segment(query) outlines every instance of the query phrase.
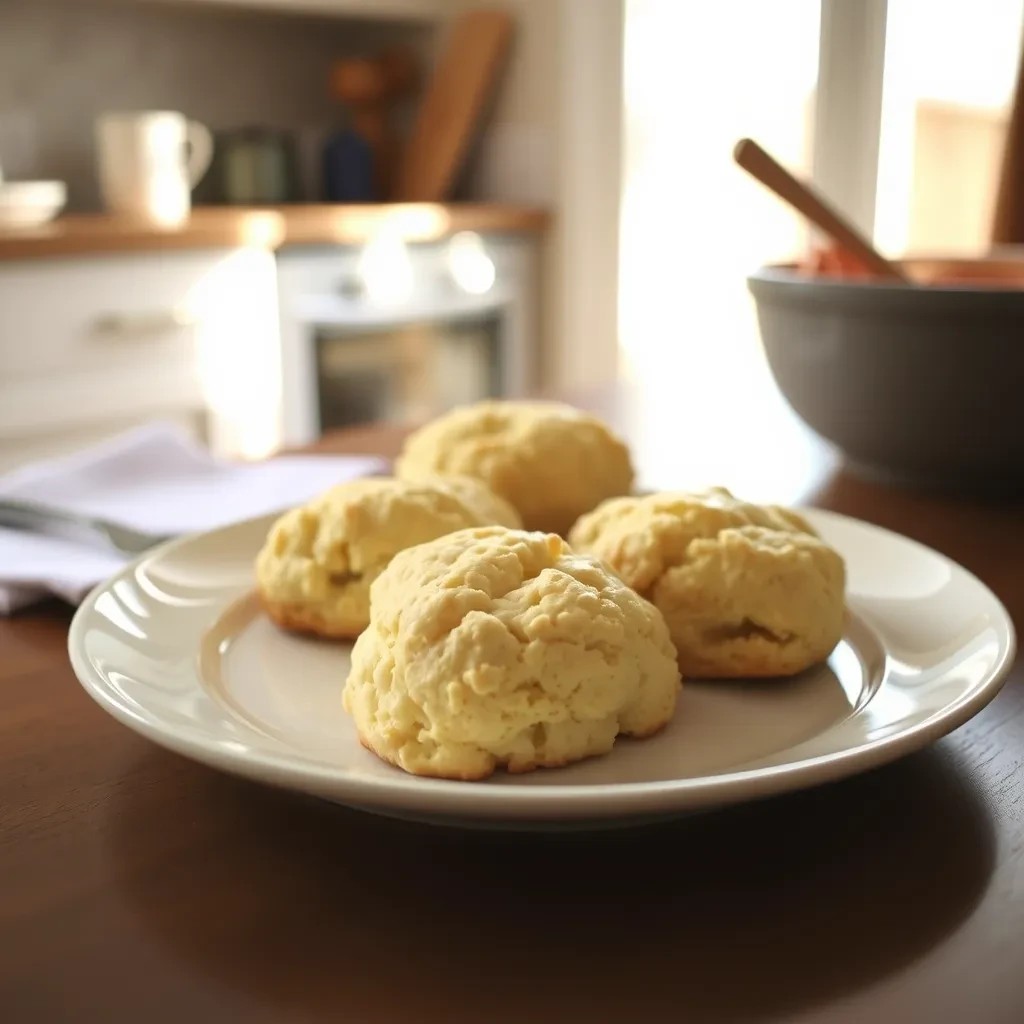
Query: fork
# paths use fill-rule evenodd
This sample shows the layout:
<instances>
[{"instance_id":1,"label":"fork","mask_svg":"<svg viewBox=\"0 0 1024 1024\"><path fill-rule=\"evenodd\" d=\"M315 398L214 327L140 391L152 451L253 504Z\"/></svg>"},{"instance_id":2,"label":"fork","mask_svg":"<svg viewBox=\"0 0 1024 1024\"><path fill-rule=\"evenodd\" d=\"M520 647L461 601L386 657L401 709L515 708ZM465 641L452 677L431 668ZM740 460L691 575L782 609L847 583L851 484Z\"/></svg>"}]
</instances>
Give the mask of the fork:
<instances>
[{"instance_id":1,"label":"fork","mask_svg":"<svg viewBox=\"0 0 1024 1024\"><path fill-rule=\"evenodd\" d=\"M68 512L35 502L6 499L0 499L0 525L92 544L102 544L124 555L137 555L168 539L172 535L161 535L139 531L103 518Z\"/></svg>"}]
</instances>

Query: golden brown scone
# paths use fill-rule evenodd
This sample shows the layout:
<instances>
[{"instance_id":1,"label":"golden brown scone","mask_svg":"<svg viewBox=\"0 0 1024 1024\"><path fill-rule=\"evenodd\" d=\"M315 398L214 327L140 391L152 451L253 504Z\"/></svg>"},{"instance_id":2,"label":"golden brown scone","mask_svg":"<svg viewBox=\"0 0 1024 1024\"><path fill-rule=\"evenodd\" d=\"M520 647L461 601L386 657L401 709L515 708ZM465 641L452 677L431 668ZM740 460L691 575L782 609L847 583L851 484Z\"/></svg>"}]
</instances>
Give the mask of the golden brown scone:
<instances>
[{"instance_id":1,"label":"golden brown scone","mask_svg":"<svg viewBox=\"0 0 1024 1024\"><path fill-rule=\"evenodd\" d=\"M512 773L557 766L610 751L619 732L642 738L659 731L673 715L680 681L675 655L662 615L595 560L574 554L557 535L492 527L460 531L399 553L372 585L371 623L355 643L343 705L353 717L362 743L380 757L412 774L466 780L482 779L503 765Z\"/></svg>"},{"instance_id":2,"label":"golden brown scone","mask_svg":"<svg viewBox=\"0 0 1024 1024\"><path fill-rule=\"evenodd\" d=\"M354 638L369 622L369 585L399 550L466 527L493 524L516 527L521 523L514 508L475 479L434 479L412 482L382 477L357 480L339 485L305 505L285 513L273 525L255 563L260 598L269 615L283 628L327 637Z\"/></svg>"},{"instance_id":3,"label":"golden brown scone","mask_svg":"<svg viewBox=\"0 0 1024 1024\"><path fill-rule=\"evenodd\" d=\"M700 494L664 493L608 501L579 520L569 535L574 548L597 555L663 613L678 652L682 674L708 678L793 675L826 658L841 638L844 619L845 566L839 554L817 537L810 525L794 511L738 501L725 489L716 488Z\"/></svg>"},{"instance_id":4,"label":"golden brown scone","mask_svg":"<svg viewBox=\"0 0 1024 1024\"><path fill-rule=\"evenodd\" d=\"M455 409L410 436L395 469L400 478L413 479L432 474L455 474L479 478L518 508L526 528L564 534L578 517L606 498L629 493L634 477L628 448L600 420L564 404L540 402L487 401Z\"/></svg>"}]
</instances>

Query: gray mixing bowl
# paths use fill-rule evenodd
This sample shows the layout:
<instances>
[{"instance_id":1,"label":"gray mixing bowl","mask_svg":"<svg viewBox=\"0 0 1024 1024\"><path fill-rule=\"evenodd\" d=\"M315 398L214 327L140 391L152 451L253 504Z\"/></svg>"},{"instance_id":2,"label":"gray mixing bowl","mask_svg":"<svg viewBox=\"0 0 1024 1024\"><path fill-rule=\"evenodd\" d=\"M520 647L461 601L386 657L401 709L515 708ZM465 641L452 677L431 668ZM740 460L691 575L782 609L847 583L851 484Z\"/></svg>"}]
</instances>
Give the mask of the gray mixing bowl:
<instances>
[{"instance_id":1,"label":"gray mixing bowl","mask_svg":"<svg viewBox=\"0 0 1024 1024\"><path fill-rule=\"evenodd\" d=\"M788 266L768 266L748 278L770 367L780 389L800 419L844 453L853 472L903 483L946 489L1001 492L1024 492L1024 260L958 262L917 261L916 272L947 283L917 286L811 276Z\"/></svg>"}]
</instances>

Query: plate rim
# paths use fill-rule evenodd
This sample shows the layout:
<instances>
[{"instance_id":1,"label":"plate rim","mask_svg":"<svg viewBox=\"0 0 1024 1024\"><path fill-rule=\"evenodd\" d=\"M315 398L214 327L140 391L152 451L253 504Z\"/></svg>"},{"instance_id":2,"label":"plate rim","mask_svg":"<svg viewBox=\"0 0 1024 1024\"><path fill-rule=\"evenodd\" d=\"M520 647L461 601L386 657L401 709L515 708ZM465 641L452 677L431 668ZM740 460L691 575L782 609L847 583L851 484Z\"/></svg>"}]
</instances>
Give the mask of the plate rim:
<instances>
[{"instance_id":1,"label":"plate rim","mask_svg":"<svg viewBox=\"0 0 1024 1024\"><path fill-rule=\"evenodd\" d=\"M134 575L141 566L199 538L256 524L269 516L251 517L207 531L186 534L154 547L93 588L75 611L68 633L67 648L73 672L90 697L117 721L159 746L205 765L271 785L328 796L342 803L397 809L412 801L419 812L443 816L466 815L482 818L618 818L655 811L679 811L740 802L812 787L870 770L923 748L970 720L998 695L1013 664L1017 648L1016 630L1005 604L979 577L942 552L893 530L837 512L810 507L798 509L810 519L830 520L880 534L940 559L977 586L993 606L999 654L986 679L921 722L858 746L771 766L684 778L615 783L551 784L540 786L494 786L483 783L412 776L396 768L394 777L354 776L343 770L303 760L301 751L278 753L258 749L225 747L207 734L184 732L161 721L158 714L141 715L116 698L114 689L85 654L83 637L98 597L119 582ZM194 670L195 685L206 694L207 688Z\"/></svg>"}]
</instances>

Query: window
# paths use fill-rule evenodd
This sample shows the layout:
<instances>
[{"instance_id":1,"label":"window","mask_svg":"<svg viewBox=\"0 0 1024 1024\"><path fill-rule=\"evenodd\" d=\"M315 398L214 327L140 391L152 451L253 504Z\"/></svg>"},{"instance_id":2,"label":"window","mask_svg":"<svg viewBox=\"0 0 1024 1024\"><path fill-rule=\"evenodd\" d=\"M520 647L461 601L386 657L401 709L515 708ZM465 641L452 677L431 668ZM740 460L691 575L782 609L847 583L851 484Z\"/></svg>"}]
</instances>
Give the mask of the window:
<instances>
[{"instance_id":1,"label":"window","mask_svg":"<svg viewBox=\"0 0 1024 1024\"><path fill-rule=\"evenodd\" d=\"M989 246L1005 131L1021 47L1024 5L1020 0L891 0L888 4L875 227L876 243L888 253L918 252L979 254Z\"/></svg>"},{"instance_id":2,"label":"window","mask_svg":"<svg viewBox=\"0 0 1024 1024\"><path fill-rule=\"evenodd\" d=\"M751 135L799 174L809 171L818 39L818 4L804 0L724 0L715 4L686 4L671 0L628 0L624 74L625 113L625 157L620 276L620 331L625 371L639 377L663 376L668 368L688 373L695 365L733 367L736 357L753 352L756 330L744 276L765 261L792 258L804 249L807 235L801 220L733 165L731 153L737 139Z\"/></svg>"},{"instance_id":3,"label":"window","mask_svg":"<svg viewBox=\"0 0 1024 1024\"><path fill-rule=\"evenodd\" d=\"M716 445L695 439L686 456L693 484L714 483L725 445L750 445L748 421L758 416L756 403L773 398L745 276L764 262L794 258L804 250L808 235L800 218L733 164L732 150L739 137L752 136L799 174L810 169L820 10L814 0L722 0L713 4L693 4L670 0L627 0L624 63L625 138L620 254L620 347L622 376L637 383L662 408L686 407L687 423L706 424ZM661 426L643 444L655 464L641 469L652 478L672 479L680 441ZM779 469L765 465L765 487Z\"/></svg>"}]
</instances>

